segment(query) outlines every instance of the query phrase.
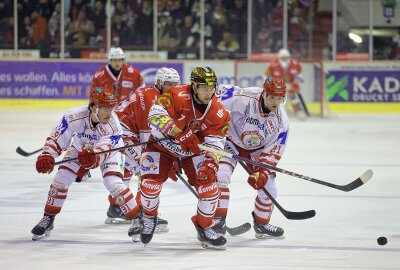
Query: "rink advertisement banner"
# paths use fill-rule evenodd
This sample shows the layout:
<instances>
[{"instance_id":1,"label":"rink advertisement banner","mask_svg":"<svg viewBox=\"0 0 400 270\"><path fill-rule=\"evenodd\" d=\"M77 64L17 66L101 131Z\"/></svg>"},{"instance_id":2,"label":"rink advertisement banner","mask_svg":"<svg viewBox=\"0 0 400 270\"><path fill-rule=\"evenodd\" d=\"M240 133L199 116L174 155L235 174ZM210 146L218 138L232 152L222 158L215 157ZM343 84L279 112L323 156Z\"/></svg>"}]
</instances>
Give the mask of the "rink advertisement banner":
<instances>
[{"instance_id":1,"label":"rink advertisement banner","mask_svg":"<svg viewBox=\"0 0 400 270\"><path fill-rule=\"evenodd\" d=\"M104 63L94 62L4 62L0 62L0 98L37 99L87 99L93 74ZM154 77L158 68L165 66L176 69L181 77L183 74L183 65L180 63L160 63L134 63L134 66L140 70L146 85L154 85Z\"/></svg>"},{"instance_id":2,"label":"rink advertisement banner","mask_svg":"<svg viewBox=\"0 0 400 270\"><path fill-rule=\"evenodd\" d=\"M326 77L325 82L327 98L329 102L400 102L400 65L392 63L362 64L334 64L333 63L325 65Z\"/></svg>"}]
</instances>

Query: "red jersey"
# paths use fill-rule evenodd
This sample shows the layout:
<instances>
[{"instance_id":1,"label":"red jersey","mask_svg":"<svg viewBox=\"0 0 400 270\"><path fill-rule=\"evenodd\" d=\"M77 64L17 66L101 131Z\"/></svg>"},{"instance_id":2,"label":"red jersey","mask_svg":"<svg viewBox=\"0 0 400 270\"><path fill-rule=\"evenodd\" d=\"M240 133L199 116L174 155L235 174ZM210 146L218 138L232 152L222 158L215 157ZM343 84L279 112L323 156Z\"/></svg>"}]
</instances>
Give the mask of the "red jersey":
<instances>
[{"instance_id":1,"label":"red jersey","mask_svg":"<svg viewBox=\"0 0 400 270\"><path fill-rule=\"evenodd\" d=\"M116 113L118 117L123 128L124 133L124 137L129 137L137 141L144 142L148 141L150 134L150 128L148 124L147 117L152 106L157 100L160 95L159 90L155 87L145 87L139 89L130 95L131 96L120 104Z\"/></svg>"},{"instance_id":2,"label":"red jersey","mask_svg":"<svg viewBox=\"0 0 400 270\"><path fill-rule=\"evenodd\" d=\"M171 118L173 122L179 129L183 130L187 127L191 128L198 138L200 142L208 146L223 150L225 142L225 137L228 130L230 117L228 112L214 95L207 107L204 113L200 111L195 107L192 95L191 85L181 85L183 86L172 87L158 98L158 102L152 106L148 116L148 123L152 130L152 136L158 139L165 137L164 130L165 119ZM188 152L183 152L178 142L172 140L159 142L157 146L160 150L177 156L190 156L194 153Z\"/></svg>"},{"instance_id":3,"label":"red jersey","mask_svg":"<svg viewBox=\"0 0 400 270\"><path fill-rule=\"evenodd\" d=\"M300 64L297 60L293 59L288 59L288 64L286 68L282 67L281 63L280 63L278 58L275 58L270 64L267 70L266 71L266 76L267 78L270 74L276 77L282 77L285 83L291 83L296 80L296 78L300 76L302 69Z\"/></svg>"},{"instance_id":4,"label":"red jersey","mask_svg":"<svg viewBox=\"0 0 400 270\"><path fill-rule=\"evenodd\" d=\"M138 69L126 63L122 67L118 77L115 77L113 73L112 73L108 64L103 66L98 69L93 77L92 82L92 87L109 88L113 89L114 93L118 98L120 102L121 101L128 97L130 93L137 89L138 87L143 85L143 79Z\"/></svg>"}]
</instances>

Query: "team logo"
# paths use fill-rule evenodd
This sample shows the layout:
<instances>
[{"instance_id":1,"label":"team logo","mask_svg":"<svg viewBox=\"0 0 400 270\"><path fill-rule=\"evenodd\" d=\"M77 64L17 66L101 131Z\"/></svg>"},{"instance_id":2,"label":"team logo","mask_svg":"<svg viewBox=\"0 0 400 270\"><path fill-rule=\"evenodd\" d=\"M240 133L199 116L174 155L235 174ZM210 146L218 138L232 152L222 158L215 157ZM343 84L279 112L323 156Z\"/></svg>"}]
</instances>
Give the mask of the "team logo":
<instances>
[{"instance_id":1,"label":"team logo","mask_svg":"<svg viewBox=\"0 0 400 270\"><path fill-rule=\"evenodd\" d=\"M50 197L54 197L57 196L58 192L58 190L56 188L52 187L51 187L49 191L49 195Z\"/></svg>"},{"instance_id":2,"label":"team logo","mask_svg":"<svg viewBox=\"0 0 400 270\"><path fill-rule=\"evenodd\" d=\"M115 202L118 203L116 204L120 206L124 205L125 202L124 197L124 196L118 196L116 197L115 198Z\"/></svg>"},{"instance_id":3,"label":"team logo","mask_svg":"<svg viewBox=\"0 0 400 270\"><path fill-rule=\"evenodd\" d=\"M262 141L265 139L258 133L260 132L253 130L255 131L246 131L241 134L241 139L244 144L248 147L250 148L254 148L260 146Z\"/></svg>"}]
</instances>

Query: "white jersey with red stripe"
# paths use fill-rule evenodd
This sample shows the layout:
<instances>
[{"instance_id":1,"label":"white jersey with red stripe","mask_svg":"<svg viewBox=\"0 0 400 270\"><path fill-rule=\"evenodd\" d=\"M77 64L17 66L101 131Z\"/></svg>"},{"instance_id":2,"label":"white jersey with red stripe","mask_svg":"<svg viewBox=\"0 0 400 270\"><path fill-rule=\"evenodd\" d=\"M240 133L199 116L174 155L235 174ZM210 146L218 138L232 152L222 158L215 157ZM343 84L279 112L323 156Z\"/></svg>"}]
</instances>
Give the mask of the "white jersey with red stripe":
<instances>
[{"instance_id":1,"label":"white jersey with red stripe","mask_svg":"<svg viewBox=\"0 0 400 270\"><path fill-rule=\"evenodd\" d=\"M98 123L94 126L90 118L90 111L87 104L83 106L73 108L66 112L58 126L53 129L46 140L43 151L51 154L55 158L61 155L63 151L67 150L70 146L74 147L78 151L85 147L90 146L97 152L111 149L123 146L122 135L122 128L116 114L112 112L110 120L106 124ZM101 155L103 161L109 155Z\"/></svg>"},{"instance_id":2,"label":"white jersey with red stripe","mask_svg":"<svg viewBox=\"0 0 400 270\"><path fill-rule=\"evenodd\" d=\"M255 87L243 88L231 85L219 85L219 92L221 102L230 113L231 119L227 136L228 144L233 143L235 147L239 149L240 154L253 158L273 166L277 164L283 154L286 147L289 124L289 119L283 106L279 106L277 112L264 113L262 109L262 88Z\"/></svg>"}]
</instances>

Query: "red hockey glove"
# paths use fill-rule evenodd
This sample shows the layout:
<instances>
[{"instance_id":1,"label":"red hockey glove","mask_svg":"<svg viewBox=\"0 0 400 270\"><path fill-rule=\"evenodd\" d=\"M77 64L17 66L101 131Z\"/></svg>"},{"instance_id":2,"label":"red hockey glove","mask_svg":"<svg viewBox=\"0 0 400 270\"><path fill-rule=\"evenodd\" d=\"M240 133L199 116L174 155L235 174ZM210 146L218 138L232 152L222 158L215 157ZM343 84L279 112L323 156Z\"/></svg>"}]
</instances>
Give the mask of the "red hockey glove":
<instances>
[{"instance_id":1,"label":"red hockey glove","mask_svg":"<svg viewBox=\"0 0 400 270\"><path fill-rule=\"evenodd\" d=\"M179 172L179 166L177 161L174 161L168 173L168 177L174 181L177 181L178 179L176 175L177 172Z\"/></svg>"},{"instance_id":2,"label":"red hockey glove","mask_svg":"<svg viewBox=\"0 0 400 270\"><path fill-rule=\"evenodd\" d=\"M38 173L50 173L53 171L54 167L55 160L49 153L45 152L42 153L42 154L38 156L36 163L36 169Z\"/></svg>"},{"instance_id":3,"label":"red hockey glove","mask_svg":"<svg viewBox=\"0 0 400 270\"><path fill-rule=\"evenodd\" d=\"M85 169L91 169L95 168L99 166L100 159L100 155L96 155L92 149L82 149L82 150L78 152L78 160L80 165Z\"/></svg>"},{"instance_id":4,"label":"red hockey glove","mask_svg":"<svg viewBox=\"0 0 400 270\"><path fill-rule=\"evenodd\" d=\"M269 176L268 177L267 171L263 170L257 170L256 172L249 176L247 182L250 183L248 184L254 188L254 189L259 190L267 184Z\"/></svg>"},{"instance_id":5,"label":"red hockey glove","mask_svg":"<svg viewBox=\"0 0 400 270\"><path fill-rule=\"evenodd\" d=\"M190 128L186 128L184 131L175 136L175 138L179 143L183 151L189 151L197 155L201 153L201 151L198 145L200 143L197 137Z\"/></svg>"},{"instance_id":6,"label":"red hockey glove","mask_svg":"<svg viewBox=\"0 0 400 270\"><path fill-rule=\"evenodd\" d=\"M205 156L204 161L199 170L197 174L196 180L196 184L201 185L210 184L217 181L217 173L219 166L217 162L216 158L213 154L209 153L206 153Z\"/></svg>"}]
</instances>

